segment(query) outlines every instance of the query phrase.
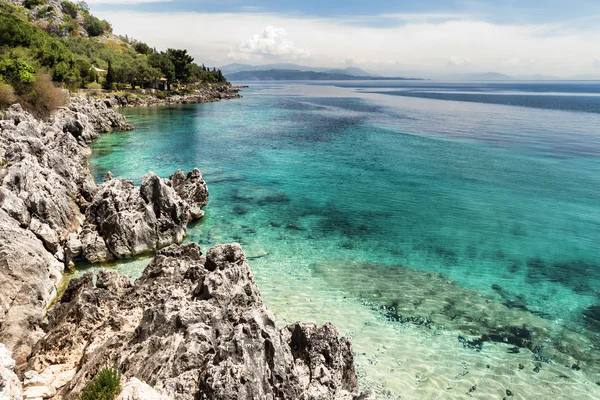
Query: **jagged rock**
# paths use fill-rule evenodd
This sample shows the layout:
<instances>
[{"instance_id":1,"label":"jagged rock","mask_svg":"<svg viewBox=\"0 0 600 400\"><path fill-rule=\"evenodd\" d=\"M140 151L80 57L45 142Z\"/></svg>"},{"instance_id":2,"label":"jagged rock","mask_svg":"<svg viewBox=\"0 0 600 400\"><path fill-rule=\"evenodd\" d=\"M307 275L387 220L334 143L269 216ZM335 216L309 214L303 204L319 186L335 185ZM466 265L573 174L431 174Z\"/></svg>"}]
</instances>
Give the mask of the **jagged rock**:
<instances>
[{"instance_id":1,"label":"jagged rock","mask_svg":"<svg viewBox=\"0 0 600 400\"><path fill-rule=\"evenodd\" d=\"M33 345L43 334L39 326L43 314L42 309L54 295L61 278L64 265L54 258L52 254L46 250L43 243L30 231L21 227L20 223L9 216L4 210L0 209L0 280L0 307L3 311L0 316L0 342L4 343L12 352L18 364L23 364Z\"/></svg>"},{"instance_id":2,"label":"jagged rock","mask_svg":"<svg viewBox=\"0 0 600 400\"><path fill-rule=\"evenodd\" d=\"M147 384L134 377L128 380L123 386L121 393L117 396L116 400L171 400L172 397L162 394L161 394Z\"/></svg>"},{"instance_id":3,"label":"jagged rock","mask_svg":"<svg viewBox=\"0 0 600 400\"><path fill-rule=\"evenodd\" d=\"M109 132L114 130L121 131L132 130L133 126L125 121L125 117L120 114L115 112L108 107L105 101L93 99L82 96L77 96L72 98L68 108L73 112L87 116L88 119L95 132L100 133Z\"/></svg>"},{"instance_id":4,"label":"jagged rock","mask_svg":"<svg viewBox=\"0 0 600 400\"><path fill-rule=\"evenodd\" d=\"M337 330L329 324L319 328L312 324L296 324L281 331L277 328L273 315L264 305L241 248L238 244L214 246L204 258L197 244L190 243L182 246L173 245L159 251L140 278L132 285L112 271L102 273L94 288L91 273L73 280L58 305L50 311L48 333L37 345L28 364L29 368L42 372L58 359L68 362L77 371L72 380L58 392L64 400L75 399L90 378L103 366L116 364L127 378L139 378L160 392L178 400L207 399L357 399L357 383L350 342L346 339L339 339Z\"/></svg>"},{"instance_id":5,"label":"jagged rock","mask_svg":"<svg viewBox=\"0 0 600 400\"><path fill-rule=\"evenodd\" d=\"M4 344L0 343L0 400L22 400L22 388L21 383L14 371L15 366L15 362L12 357L11 353Z\"/></svg>"},{"instance_id":6,"label":"jagged rock","mask_svg":"<svg viewBox=\"0 0 600 400\"><path fill-rule=\"evenodd\" d=\"M31 221L31 217L27 208L27 207L21 198L17 197L13 192L4 187L0 186L0 208L1 208L8 213L8 215L16 220L20 223L22 227L27 227Z\"/></svg>"},{"instance_id":7,"label":"jagged rock","mask_svg":"<svg viewBox=\"0 0 600 400\"><path fill-rule=\"evenodd\" d=\"M24 364L32 346L43 334L41 328L44 308L55 295L64 269L80 251L76 235L84 218L82 211L98 190L89 169L88 156L92 153L87 144L97 136L96 125L105 125L114 128L126 128L124 118L115 112L97 105L95 100L78 99L73 111L67 108L60 109L47 121L37 120L17 104L10 106L0 121L0 158L2 162L0 169L0 339L12 353L19 369ZM101 124L102 118L110 121Z\"/></svg>"},{"instance_id":8,"label":"jagged rock","mask_svg":"<svg viewBox=\"0 0 600 400\"><path fill-rule=\"evenodd\" d=\"M149 173L142 178L142 186L136 187L131 180L114 178L108 174L104 183L100 187L92 202L87 207L84 227L80 236L84 255L89 260L93 262L104 261L113 255L118 258L130 257L161 248L173 243L180 243L185 237L188 218L188 206L176 193L168 180L160 178L153 173Z\"/></svg>"},{"instance_id":9,"label":"jagged rock","mask_svg":"<svg viewBox=\"0 0 600 400\"><path fill-rule=\"evenodd\" d=\"M204 216L204 211L201 209L208 204L208 189L200 171L196 168L191 171L186 176L183 171L179 170L169 178L175 190L184 201L186 201L189 206L189 215L191 220L195 220Z\"/></svg>"}]
</instances>

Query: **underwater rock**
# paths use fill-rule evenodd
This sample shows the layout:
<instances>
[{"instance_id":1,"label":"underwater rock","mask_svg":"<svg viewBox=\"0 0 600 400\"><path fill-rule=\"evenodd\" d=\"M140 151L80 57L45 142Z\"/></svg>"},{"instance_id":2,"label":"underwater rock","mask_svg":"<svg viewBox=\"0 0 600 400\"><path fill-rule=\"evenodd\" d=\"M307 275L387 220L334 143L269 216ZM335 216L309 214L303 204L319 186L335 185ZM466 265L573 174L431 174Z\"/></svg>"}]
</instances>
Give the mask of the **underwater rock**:
<instances>
[{"instance_id":1,"label":"underwater rock","mask_svg":"<svg viewBox=\"0 0 600 400\"><path fill-rule=\"evenodd\" d=\"M587 308L582 312L583 318L586 324L590 329L595 330L600 330L600 305L595 305Z\"/></svg>"},{"instance_id":2,"label":"underwater rock","mask_svg":"<svg viewBox=\"0 0 600 400\"><path fill-rule=\"evenodd\" d=\"M237 244L214 246L204 257L198 245L191 243L180 246L172 245L159 251L138 280L133 284L113 271L101 273L94 288L91 274L72 280L62 299L49 313L49 324L46 336L37 343L27 367L39 372L46 370L59 359L75 372L72 379L57 394L66 400L76 398L89 378L105 365L116 365L127 379L138 378L165 395L178 400L279 398L284 399L355 399L358 391L350 340L338 337L338 330L330 324L319 327L313 324L296 323L279 331L272 314L263 303L241 247Z\"/></svg>"}]
</instances>

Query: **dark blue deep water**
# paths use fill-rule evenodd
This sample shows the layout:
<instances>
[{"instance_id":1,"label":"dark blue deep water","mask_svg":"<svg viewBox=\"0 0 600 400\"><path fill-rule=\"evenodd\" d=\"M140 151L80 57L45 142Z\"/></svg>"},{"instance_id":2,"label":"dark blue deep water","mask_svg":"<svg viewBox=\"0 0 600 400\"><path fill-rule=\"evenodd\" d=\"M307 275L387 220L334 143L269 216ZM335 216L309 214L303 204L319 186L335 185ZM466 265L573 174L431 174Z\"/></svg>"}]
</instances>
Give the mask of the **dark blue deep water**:
<instances>
[{"instance_id":1,"label":"dark blue deep water","mask_svg":"<svg viewBox=\"0 0 600 400\"><path fill-rule=\"evenodd\" d=\"M483 357L485 352L469 354L456 339L462 328L446 326L448 334L426 340L429 331L399 332L398 326L387 323L364 296L365 290L377 298L384 275L387 291L395 279L406 279L387 272L396 265L423 272L438 272L456 283L456 299L464 292L481 295L484 315L486 302L500 302L523 313L525 320L514 321L514 325L526 324L529 313L560 335L578 334L590 340L586 345L573 341L594 359L600 345L593 312L600 301L600 82L475 83L402 82L254 84L243 92L244 99L210 104L130 109L122 110L136 127L134 132L106 134L94 145L93 166L97 178L108 172L138 180L149 170L166 177L178 169L201 168L210 190L210 203L203 221L189 229L189 239L197 241L206 249L213 244L236 241L243 245L266 302L283 322L300 319L331 320L354 339L362 383L376 388L383 397L434 398L449 385L469 387L490 368L458 378L462 362L478 364L459 357ZM537 393L557 393L553 376L529 371L531 375L514 377L504 364L516 366L505 350L488 354L496 374L495 382L513 382L513 387L531 387L530 399ZM597 373L571 378L572 390L581 390L581 398L595 398ZM440 359L406 357L402 345L420 349L459 347ZM140 273L143 262L123 263L122 270L133 276ZM430 289L431 301L447 301L449 294ZM481 389L482 398L496 395L495 389ZM368 272L356 273L356 265L368 265Z\"/></svg>"}]
</instances>

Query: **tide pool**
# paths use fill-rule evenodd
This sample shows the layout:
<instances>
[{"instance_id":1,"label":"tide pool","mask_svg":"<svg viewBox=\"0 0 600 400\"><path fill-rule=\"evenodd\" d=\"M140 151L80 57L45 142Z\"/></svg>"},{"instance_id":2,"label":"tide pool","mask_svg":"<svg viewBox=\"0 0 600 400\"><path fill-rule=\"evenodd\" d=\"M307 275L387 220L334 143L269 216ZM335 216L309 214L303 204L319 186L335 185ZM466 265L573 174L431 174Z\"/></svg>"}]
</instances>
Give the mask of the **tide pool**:
<instances>
[{"instance_id":1,"label":"tide pool","mask_svg":"<svg viewBox=\"0 0 600 400\"><path fill-rule=\"evenodd\" d=\"M526 85L466 84L456 87L433 83L385 83L386 87L351 86L338 84L257 84L244 91L244 99L210 104L123 109L136 131L103 135L93 146L92 167L99 182L106 171L137 181L149 170L166 177L179 169L200 168L209 187L210 201L202 221L188 228L188 239L200 243L204 250L217 243L238 242L243 246L264 299L282 325L296 320L333 321L353 342L362 383L388 398L460 398L477 385L470 397L489 398L510 390L518 398L569 398L569 393L591 399L600 397L600 349L599 323L591 312L600 301L600 113L596 112L598 85L568 84ZM518 354L506 344L488 340L479 351L464 345L465 341L504 327L518 327L537 335L536 342L548 343L545 348L522 347ZM143 259L120 263L121 272L137 277L148 262Z\"/></svg>"}]
</instances>

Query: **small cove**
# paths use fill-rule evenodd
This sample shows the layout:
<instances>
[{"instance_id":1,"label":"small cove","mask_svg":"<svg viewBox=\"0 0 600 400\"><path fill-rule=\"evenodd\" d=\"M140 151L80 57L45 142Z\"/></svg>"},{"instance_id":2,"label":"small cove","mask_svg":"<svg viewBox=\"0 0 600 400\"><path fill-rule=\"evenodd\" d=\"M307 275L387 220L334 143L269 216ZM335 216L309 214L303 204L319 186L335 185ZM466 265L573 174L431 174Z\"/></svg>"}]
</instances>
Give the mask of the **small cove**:
<instances>
[{"instance_id":1,"label":"small cove","mask_svg":"<svg viewBox=\"0 0 600 400\"><path fill-rule=\"evenodd\" d=\"M179 169L201 168L209 187L210 199L204 220L188 228L188 240L199 242L205 251L215 243L240 242L244 248L264 299L282 324L298 320L331 321L353 340L361 381L389 398L432 398L436 396L464 397L474 385L478 388L469 395L484 398L509 390L526 399L534 392L559 396L562 390L576 391L585 399L599 396L598 371L570 368L582 359L596 360L599 344L598 331L582 312L599 302L600 180L600 115L577 110L528 107L369 93L365 90L317 85L267 85L250 87L241 100L208 104L130 109L122 110L136 127L136 131L103 135L93 146L92 167L98 181L106 171L138 181L149 170L165 177ZM507 344L489 342L479 352L465 347L458 337L474 332L466 321L480 327L484 316L488 324L537 327L577 348L559 362L538 361L530 348L509 354ZM388 308L399 301L407 317L430 317L434 327L390 317ZM133 279L141 273L148 259L124 260L118 268ZM561 386L552 381L564 376Z\"/></svg>"}]
</instances>

